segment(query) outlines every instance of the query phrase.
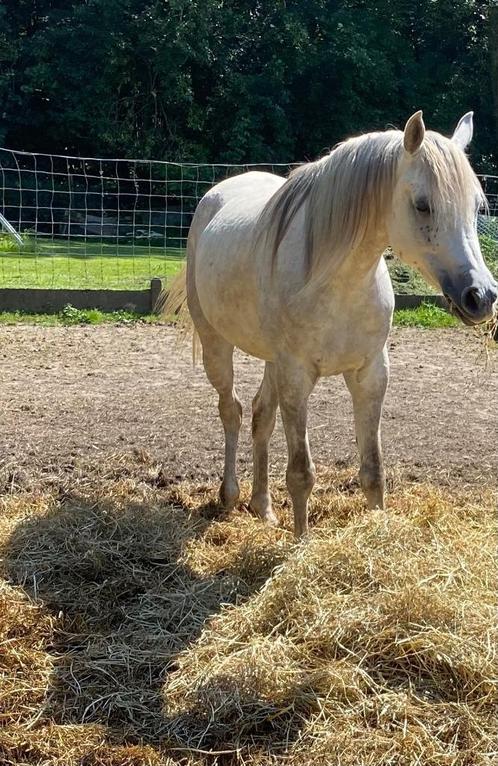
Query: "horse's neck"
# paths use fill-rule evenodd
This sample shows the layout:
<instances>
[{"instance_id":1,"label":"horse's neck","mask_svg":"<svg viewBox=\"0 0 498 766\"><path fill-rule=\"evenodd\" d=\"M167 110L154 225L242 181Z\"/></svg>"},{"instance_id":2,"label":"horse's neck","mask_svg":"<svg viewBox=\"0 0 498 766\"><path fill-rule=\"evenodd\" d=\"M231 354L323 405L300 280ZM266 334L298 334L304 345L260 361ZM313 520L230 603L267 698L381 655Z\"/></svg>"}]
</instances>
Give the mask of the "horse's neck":
<instances>
[{"instance_id":1,"label":"horse's neck","mask_svg":"<svg viewBox=\"0 0 498 766\"><path fill-rule=\"evenodd\" d=\"M347 279L351 278L358 282L363 280L367 283L374 278L375 273L383 254L389 245L387 228L383 223L373 231L368 232L360 245L349 253L343 261L339 268L342 277Z\"/></svg>"}]
</instances>

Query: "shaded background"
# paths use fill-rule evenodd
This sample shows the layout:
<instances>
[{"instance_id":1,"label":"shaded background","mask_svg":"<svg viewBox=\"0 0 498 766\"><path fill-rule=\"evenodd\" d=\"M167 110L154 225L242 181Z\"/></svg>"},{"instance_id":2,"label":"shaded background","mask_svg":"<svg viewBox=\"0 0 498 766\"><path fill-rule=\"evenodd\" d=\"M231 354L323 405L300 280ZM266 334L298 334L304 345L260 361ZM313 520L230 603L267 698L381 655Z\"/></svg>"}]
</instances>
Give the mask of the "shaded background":
<instances>
[{"instance_id":1,"label":"shaded background","mask_svg":"<svg viewBox=\"0 0 498 766\"><path fill-rule=\"evenodd\" d=\"M498 158L493 86L498 89L498 69L493 34L498 15L489 2L465 0L265 0L141 0L4 0L0 9L0 145L27 150L111 157L133 156L196 162L269 162L312 159L348 134L399 125L417 108L423 108L429 127L449 133L462 113L472 108L476 113L476 134L471 153L477 171L496 172Z\"/></svg>"}]
</instances>

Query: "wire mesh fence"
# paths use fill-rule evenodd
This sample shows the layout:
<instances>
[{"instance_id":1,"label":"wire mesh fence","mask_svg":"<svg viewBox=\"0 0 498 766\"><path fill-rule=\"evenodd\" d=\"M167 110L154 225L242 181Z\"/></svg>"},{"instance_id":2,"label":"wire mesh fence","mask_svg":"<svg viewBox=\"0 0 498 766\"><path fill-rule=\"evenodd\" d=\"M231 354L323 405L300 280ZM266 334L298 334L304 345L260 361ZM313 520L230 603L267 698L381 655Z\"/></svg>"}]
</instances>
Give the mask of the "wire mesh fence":
<instances>
[{"instance_id":1,"label":"wire mesh fence","mask_svg":"<svg viewBox=\"0 0 498 766\"><path fill-rule=\"evenodd\" d=\"M0 236L0 287L74 287L141 288L154 276L166 279L177 270L184 256L188 229L198 201L215 183L237 173L256 169L285 175L292 166L285 164L192 164L142 160L84 158L28 153L0 148L0 213L21 237L22 245L6 229Z\"/></svg>"},{"instance_id":2,"label":"wire mesh fence","mask_svg":"<svg viewBox=\"0 0 498 766\"><path fill-rule=\"evenodd\" d=\"M498 243L498 176L490 175L481 175L480 180L487 198L489 207L487 212L478 216L478 230L479 234L486 236Z\"/></svg>"},{"instance_id":3,"label":"wire mesh fence","mask_svg":"<svg viewBox=\"0 0 498 766\"><path fill-rule=\"evenodd\" d=\"M179 267L184 257L187 234L195 207L206 191L219 181L235 174L254 169L286 175L292 164L192 164L142 160L84 158L30 153L0 148L0 214L4 220L4 227L0 229L0 287L120 288L141 289L154 277L168 279ZM478 217L479 233L498 242L498 176L481 176L482 182L489 201L489 214ZM15 231L21 236L22 244L16 240Z\"/></svg>"}]
</instances>

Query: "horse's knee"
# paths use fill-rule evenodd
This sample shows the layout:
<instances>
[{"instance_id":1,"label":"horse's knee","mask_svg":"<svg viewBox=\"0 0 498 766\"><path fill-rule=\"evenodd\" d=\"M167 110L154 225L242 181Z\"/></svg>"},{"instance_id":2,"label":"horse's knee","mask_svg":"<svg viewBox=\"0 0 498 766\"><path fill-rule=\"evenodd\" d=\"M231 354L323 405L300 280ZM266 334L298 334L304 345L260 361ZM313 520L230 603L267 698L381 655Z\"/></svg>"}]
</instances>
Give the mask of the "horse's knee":
<instances>
[{"instance_id":1,"label":"horse's knee","mask_svg":"<svg viewBox=\"0 0 498 766\"><path fill-rule=\"evenodd\" d=\"M314 465L307 455L297 456L290 461L287 468L286 477L287 486L291 496L298 493L309 496L313 488L316 477L316 473Z\"/></svg>"},{"instance_id":2,"label":"horse's knee","mask_svg":"<svg viewBox=\"0 0 498 766\"><path fill-rule=\"evenodd\" d=\"M225 395L220 394L219 401L219 413L225 429L230 430L237 430L240 428L242 421L242 405L236 394L233 391Z\"/></svg>"}]
</instances>

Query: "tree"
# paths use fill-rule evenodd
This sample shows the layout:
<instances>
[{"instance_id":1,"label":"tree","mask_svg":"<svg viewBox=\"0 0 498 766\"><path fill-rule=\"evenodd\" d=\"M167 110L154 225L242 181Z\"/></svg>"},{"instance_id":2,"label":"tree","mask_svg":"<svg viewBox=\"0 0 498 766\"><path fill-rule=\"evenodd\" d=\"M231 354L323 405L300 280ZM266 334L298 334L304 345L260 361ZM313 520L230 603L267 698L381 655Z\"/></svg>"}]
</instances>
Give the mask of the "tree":
<instances>
[{"instance_id":1,"label":"tree","mask_svg":"<svg viewBox=\"0 0 498 766\"><path fill-rule=\"evenodd\" d=\"M15 147L56 152L164 158L187 161L270 162L313 158L347 135L402 124L415 109L423 107L429 126L449 133L465 110L476 110L476 140L472 151L479 166L490 170L496 161L496 137L492 104L488 46L487 2L483 0L299 0L72 0L5 0L0 11L0 95L3 141Z\"/></svg>"}]
</instances>

